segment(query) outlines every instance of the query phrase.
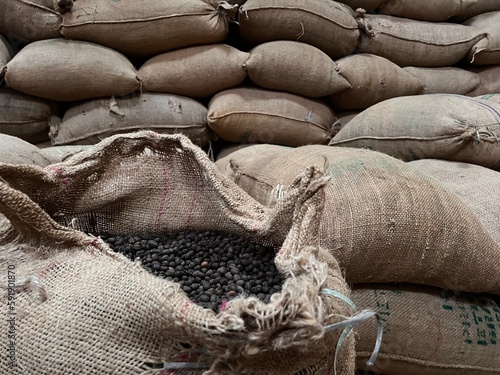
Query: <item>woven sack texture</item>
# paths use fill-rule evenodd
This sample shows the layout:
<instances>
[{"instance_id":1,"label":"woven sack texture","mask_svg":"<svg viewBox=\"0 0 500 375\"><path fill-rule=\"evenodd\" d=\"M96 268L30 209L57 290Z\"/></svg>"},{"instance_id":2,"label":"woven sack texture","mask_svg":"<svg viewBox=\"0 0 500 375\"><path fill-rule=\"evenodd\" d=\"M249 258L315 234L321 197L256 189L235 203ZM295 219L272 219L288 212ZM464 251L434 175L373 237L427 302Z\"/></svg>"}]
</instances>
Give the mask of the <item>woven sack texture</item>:
<instances>
[{"instance_id":1,"label":"woven sack texture","mask_svg":"<svg viewBox=\"0 0 500 375\"><path fill-rule=\"evenodd\" d=\"M500 64L500 11L490 12L476 16L464 22L464 25L474 27L488 33L488 37L481 40L472 48L468 55L468 59L472 64L483 65Z\"/></svg>"},{"instance_id":2,"label":"woven sack texture","mask_svg":"<svg viewBox=\"0 0 500 375\"><path fill-rule=\"evenodd\" d=\"M307 43L320 49L332 58L336 58L348 55L354 52L359 35L359 32L352 9L341 3L330 0L301 0L291 3L286 0L247 0L244 5L240 7L239 12L240 34L246 40L255 45L270 41L289 40Z\"/></svg>"},{"instance_id":3,"label":"woven sack texture","mask_svg":"<svg viewBox=\"0 0 500 375\"><path fill-rule=\"evenodd\" d=\"M126 96L106 99L97 99L74 105L67 110L63 118L54 117L50 118L50 137L54 145L75 144L97 144L104 138L115 134L126 133L138 130L147 129L162 133L183 133L199 145L203 146L209 143L211 136L210 130L207 125L207 108L200 103L190 98L175 95L155 93L134 93Z\"/></svg>"},{"instance_id":4,"label":"woven sack texture","mask_svg":"<svg viewBox=\"0 0 500 375\"><path fill-rule=\"evenodd\" d=\"M274 41L258 45L250 51L250 57L246 64L249 77L256 85L268 89L288 92L309 97L322 97L350 88L350 84L339 70L338 64L322 51L317 48L307 44L293 41Z\"/></svg>"},{"instance_id":5,"label":"woven sack texture","mask_svg":"<svg viewBox=\"0 0 500 375\"><path fill-rule=\"evenodd\" d=\"M472 91L467 94L469 96L478 96L488 94L500 93L500 65L491 65L493 66L475 67L467 69L471 71L478 75L480 79L480 83L475 90Z\"/></svg>"},{"instance_id":6,"label":"woven sack texture","mask_svg":"<svg viewBox=\"0 0 500 375\"><path fill-rule=\"evenodd\" d=\"M50 164L50 159L44 156L37 147L17 137L4 134L0 134L0 163L13 164L21 164L36 165L44 167Z\"/></svg>"},{"instance_id":7,"label":"woven sack texture","mask_svg":"<svg viewBox=\"0 0 500 375\"><path fill-rule=\"evenodd\" d=\"M5 81L11 88L33 95L48 99L64 101L73 101L106 96L119 95L126 95L139 88L140 84L135 67L125 56L109 48L92 43L79 41L67 40L60 38L34 42L22 49L5 67Z\"/></svg>"},{"instance_id":8,"label":"woven sack texture","mask_svg":"<svg viewBox=\"0 0 500 375\"><path fill-rule=\"evenodd\" d=\"M447 93L451 94L464 95L476 89L480 82L480 78L476 73L463 69L455 67L439 67L435 68L421 67L404 67L403 69L410 73L419 79L423 86L423 94L428 94Z\"/></svg>"},{"instance_id":9,"label":"woven sack texture","mask_svg":"<svg viewBox=\"0 0 500 375\"><path fill-rule=\"evenodd\" d=\"M435 2L416 2L412 0L391 0L384 2L378 7L378 11L382 13L398 17L407 18L416 20L437 22L441 21L445 21L452 17L456 16L474 6L479 1L475 0L451 0Z\"/></svg>"},{"instance_id":10,"label":"woven sack texture","mask_svg":"<svg viewBox=\"0 0 500 375\"><path fill-rule=\"evenodd\" d=\"M306 98L289 93L242 87L223 91L214 96L211 100L208 107L208 122L211 129L222 139L230 142L241 143L269 143L290 146L299 146L309 144L326 144L331 138L332 126L335 120L335 115L330 107L322 101Z\"/></svg>"},{"instance_id":11,"label":"woven sack texture","mask_svg":"<svg viewBox=\"0 0 500 375\"><path fill-rule=\"evenodd\" d=\"M159 370L147 369L144 364L181 361L209 363L210 368L203 374L317 374L323 366L330 367L340 331L325 333L324 325L344 320L352 313L345 302L320 294L324 287L349 296L349 289L334 258L317 245L317 223L321 216L324 200L323 188L326 181L322 172L312 166L302 172L291 186L291 193L279 206L269 209L259 204L221 174L205 154L185 137L161 135L150 132L111 137L92 148L46 169L0 164L0 211L12 225L0 239L0 265L5 268L9 264L15 266L16 276L25 288L16 295L17 329L16 358L24 370L12 373L52 374L56 372L88 374L119 372L123 374L157 374ZM267 305L252 297L233 299L218 315L191 302L177 284L154 276L119 254L111 252L101 240L55 222L51 216L63 224L73 223L74 229L144 234L191 229L224 231L251 237L279 248L275 261L279 271L287 275L283 291ZM340 374L352 374L354 370L354 343L351 335L340 350L337 366ZM0 364L1 373L7 373L8 359L3 355ZM34 290L30 276L35 276L40 288ZM1 335L0 343L8 347L7 335ZM6 274L0 281L7 285ZM8 308L4 303L2 313Z\"/></svg>"},{"instance_id":12,"label":"woven sack texture","mask_svg":"<svg viewBox=\"0 0 500 375\"><path fill-rule=\"evenodd\" d=\"M167 2L162 0L148 1L147 3L132 1L104 2L98 0L78 0L74 5L71 11L64 14L60 32L66 37L72 39L86 40L104 45L130 55L138 55L149 56L175 49L194 45L216 43L223 41L228 33L228 17L236 12L236 8L225 1L209 0L171 0Z\"/></svg>"},{"instance_id":13,"label":"woven sack texture","mask_svg":"<svg viewBox=\"0 0 500 375\"><path fill-rule=\"evenodd\" d=\"M187 96L195 98L202 98L211 96L225 89L237 86L243 82L247 75L245 65L250 55L226 44L213 44L211 45L190 47L157 55L146 62L139 70L138 74L143 84L143 89L147 91L160 92Z\"/></svg>"},{"instance_id":14,"label":"woven sack texture","mask_svg":"<svg viewBox=\"0 0 500 375\"><path fill-rule=\"evenodd\" d=\"M444 374L463 375L488 375L500 373L500 358L498 354L498 334L500 327L500 308L490 296L477 294L464 294L456 295L444 289L407 285L374 284L361 286L352 291L352 298L358 308L376 310L382 319L384 326L384 333L380 353L373 367L367 368L365 364L375 343L374 325L366 323L355 330L359 337L356 345L357 357L357 367L389 375L440 375Z\"/></svg>"},{"instance_id":15,"label":"woven sack texture","mask_svg":"<svg viewBox=\"0 0 500 375\"><path fill-rule=\"evenodd\" d=\"M406 163L384 154L369 150L316 145L284 150L280 156L249 159L247 148L225 156L232 165L231 171L223 170L234 181L257 200L271 206L286 196L286 187L296 174L307 165L326 167L331 178L326 188L325 209L320 225L320 243L331 252L345 271L346 279L349 283L404 282L437 286L459 291L500 293L500 248L471 210L456 196Z\"/></svg>"},{"instance_id":16,"label":"woven sack texture","mask_svg":"<svg viewBox=\"0 0 500 375\"><path fill-rule=\"evenodd\" d=\"M495 169L500 168L500 148L498 142L500 131L500 105L490 101L486 101L465 96L446 94L432 94L428 95L393 98L377 104L362 112L345 127L335 135L330 144L336 146L367 148L385 153L405 161L431 158L458 161L476 164Z\"/></svg>"}]
</instances>

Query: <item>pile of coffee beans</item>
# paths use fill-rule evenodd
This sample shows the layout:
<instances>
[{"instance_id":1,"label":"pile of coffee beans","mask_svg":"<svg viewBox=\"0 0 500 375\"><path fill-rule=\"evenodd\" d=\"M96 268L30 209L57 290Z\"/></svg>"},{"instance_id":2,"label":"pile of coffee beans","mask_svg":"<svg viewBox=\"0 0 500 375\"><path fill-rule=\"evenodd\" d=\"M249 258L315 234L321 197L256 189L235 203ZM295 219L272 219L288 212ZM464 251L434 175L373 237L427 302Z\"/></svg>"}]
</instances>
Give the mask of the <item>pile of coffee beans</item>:
<instances>
[{"instance_id":1,"label":"pile of coffee beans","mask_svg":"<svg viewBox=\"0 0 500 375\"><path fill-rule=\"evenodd\" d=\"M123 254L132 260L139 258L142 264L155 275L177 282L190 299L202 306L217 311L222 303L242 294L255 296L267 303L271 295L280 291L284 280L283 275L278 272L274 263L275 250L271 247L265 247L244 238L229 234L224 234L212 231L202 232L190 231L149 238L134 236L125 236L106 234L97 234L115 251Z\"/></svg>"}]
</instances>

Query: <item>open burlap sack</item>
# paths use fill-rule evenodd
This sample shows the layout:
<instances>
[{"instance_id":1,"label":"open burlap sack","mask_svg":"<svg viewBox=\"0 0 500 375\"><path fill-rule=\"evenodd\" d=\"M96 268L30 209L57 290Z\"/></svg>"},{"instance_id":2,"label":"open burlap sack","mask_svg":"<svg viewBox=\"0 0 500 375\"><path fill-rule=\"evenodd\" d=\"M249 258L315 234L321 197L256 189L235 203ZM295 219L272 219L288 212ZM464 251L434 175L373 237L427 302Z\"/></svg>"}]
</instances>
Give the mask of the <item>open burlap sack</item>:
<instances>
[{"instance_id":1,"label":"open burlap sack","mask_svg":"<svg viewBox=\"0 0 500 375\"><path fill-rule=\"evenodd\" d=\"M16 44L23 44L44 39L58 38L62 36L58 28L61 23L61 15L53 7L53 0L33 0L31 1L23 0L0 1L0 33L9 38L9 40Z\"/></svg>"},{"instance_id":2,"label":"open burlap sack","mask_svg":"<svg viewBox=\"0 0 500 375\"><path fill-rule=\"evenodd\" d=\"M346 279L349 283L403 282L430 285L461 291L500 293L500 248L475 215L458 197L408 164L384 154L369 150L316 145L283 150L281 155L271 158L240 158L238 153L249 154L246 149L234 152L217 161L217 166L228 161L232 164L232 170L222 169L226 174L257 200L271 206L287 195L286 187L293 179L297 172L309 165L326 166L331 178L325 189L325 211L320 224L320 243L331 252L345 271Z\"/></svg>"},{"instance_id":3,"label":"open burlap sack","mask_svg":"<svg viewBox=\"0 0 500 375\"><path fill-rule=\"evenodd\" d=\"M208 122L211 129L223 140L236 143L269 143L290 146L299 146L309 144L327 144L331 138L332 126L335 120L335 115L330 107L324 102L288 93L254 88L241 87L223 91L214 96L209 103L208 112Z\"/></svg>"},{"instance_id":4,"label":"open burlap sack","mask_svg":"<svg viewBox=\"0 0 500 375\"><path fill-rule=\"evenodd\" d=\"M350 88L351 85L342 74L337 63L319 49L308 44L292 41L274 41L258 45L250 51L250 57L246 64L249 77L256 85L268 89L288 92L309 97L323 97Z\"/></svg>"},{"instance_id":5,"label":"open burlap sack","mask_svg":"<svg viewBox=\"0 0 500 375\"><path fill-rule=\"evenodd\" d=\"M349 55L355 50L359 32L352 9L341 3L330 0L299 0L292 3L287 0L247 0L244 5L240 7L239 14L240 33L244 39L254 45L277 40L289 40L307 43L320 49L332 58L336 58Z\"/></svg>"},{"instance_id":6,"label":"open burlap sack","mask_svg":"<svg viewBox=\"0 0 500 375\"><path fill-rule=\"evenodd\" d=\"M498 219L500 216L500 191L498 188L500 185L500 172L472 164L432 159L428 159L410 162L411 166L418 169L424 174L434 179L449 191L457 195L476 215L484 227L500 245L500 227Z\"/></svg>"},{"instance_id":7,"label":"open burlap sack","mask_svg":"<svg viewBox=\"0 0 500 375\"><path fill-rule=\"evenodd\" d=\"M418 78L407 72L397 65L385 58L370 54L356 54L344 57L336 61L340 72L347 80L350 83L351 87L335 94L330 97L333 108L340 110L351 110L364 109L384 100L398 96L415 95L421 93L423 88L422 82Z\"/></svg>"},{"instance_id":8,"label":"open burlap sack","mask_svg":"<svg viewBox=\"0 0 500 375\"><path fill-rule=\"evenodd\" d=\"M378 7L378 11L382 13L398 17L407 18L416 20L437 22L441 21L445 21L452 17L456 16L474 6L479 0L453 0L425 2L410 0L389 0L384 2Z\"/></svg>"},{"instance_id":9,"label":"open burlap sack","mask_svg":"<svg viewBox=\"0 0 500 375\"><path fill-rule=\"evenodd\" d=\"M7 88L0 88L0 133L7 134L18 137L32 143L44 141L49 139L49 120L51 116L59 115L60 109L56 103L26 94Z\"/></svg>"},{"instance_id":10,"label":"open burlap sack","mask_svg":"<svg viewBox=\"0 0 500 375\"><path fill-rule=\"evenodd\" d=\"M211 45L190 47L158 55L152 58L142 65L138 73L143 85L144 90L149 91L182 95L195 98L202 98L211 96L225 89L237 86L243 82L247 75L245 65L250 55L226 44L213 44Z\"/></svg>"},{"instance_id":11,"label":"open burlap sack","mask_svg":"<svg viewBox=\"0 0 500 375\"><path fill-rule=\"evenodd\" d=\"M463 59L477 42L486 37L486 33L473 27L450 23L440 23L420 21L384 15L375 15L358 12L357 20L361 30L361 36L358 43L358 50L363 53L369 53L385 57L400 66L413 66L436 67L453 65Z\"/></svg>"},{"instance_id":12,"label":"open burlap sack","mask_svg":"<svg viewBox=\"0 0 500 375\"><path fill-rule=\"evenodd\" d=\"M355 330L359 335L356 345L358 369L367 369L389 375L491 375L500 373L500 358L498 350L498 331L500 324L500 309L493 299L487 295L467 294L455 295L447 290L410 285L375 284L356 287L352 292L352 299L358 308L369 308L378 312L384 324L384 333L380 353L374 366L367 367L365 363L370 354L376 338L372 332L375 328L371 323L361 326Z\"/></svg>"},{"instance_id":13,"label":"open burlap sack","mask_svg":"<svg viewBox=\"0 0 500 375\"><path fill-rule=\"evenodd\" d=\"M500 64L496 65L479 67L472 67L468 69L478 75L480 79L480 83L476 89L472 91L467 94L469 96L478 96L488 94L500 93Z\"/></svg>"},{"instance_id":14,"label":"open burlap sack","mask_svg":"<svg viewBox=\"0 0 500 375\"><path fill-rule=\"evenodd\" d=\"M152 132L140 132L135 134L111 137L93 148L49 168L19 167L0 164L0 212L10 220L12 227L0 240L0 264L4 270L9 264L16 269L16 278L23 288L16 290L16 360L20 367L14 373L52 374L56 372L87 374L119 372L123 374L158 374L161 370L148 369L146 364L192 362L209 365L204 374L318 374L330 368L339 334L338 330L325 332L327 324L343 321L352 314L346 302L321 294L325 287L348 296L349 290L333 257L317 245L317 230L324 202L323 187L326 181L321 172L313 167L306 169L292 183L289 196L273 209L262 206L222 175L204 153L185 137L160 135ZM87 231L148 234L190 229L222 231L251 237L256 241L276 246L279 250L275 259L279 271L287 275L283 291L267 305L251 297L234 299L218 315L191 302L177 284L152 275L120 254L111 252L102 241L56 223L50 216L65 224ZM350 335L338 354L337 369L338 374L354 374L354 339ZM0 361L0 371L6 373L9 363L4 355ZM0 343L8 348L7 335L1 335ZM8 285L5 272L0 279L3 285ZM202 372L181 370L182 375Z\"/></svg>"},{"instance_id":15,"label":"open burlap sack","mask_svg":"<svg viewBox=\"0 0 500 375\"><path fill-rule=\"evenodd\" d=\"M471 63L477 65L485 65L500 64L500 10L498 11L485 13L474 17L464 22L464 25L474 27L488 33L488 37L481 40L475 45L473 46L468 55L468 58Z\"/></svg>"},{"instance_id":16,"label":"open burlap sack","mask_svg":"<svg viewBox=\"0 0 500 375\"><path fill-rule=\"evenodd\" d=\"M11 60L14 55L14 51L7 40L1 35L0 36L0 67L3 67L7 62Z\"/></svg>"},{"instance_id":17,"label":"open burlap sack","mask_svg":"<svg viewBox=\"0 0 500 375\"><path fill-rule=\"evenodd\" d=\"M112 135L147 129L162 133L182 133L189 137L193 142L201 146L208 145L212 136L207 124L207 108L200 103L190 98L175 95L155 93L134 93L126 96L92 100L77 104L69 108L62 119L55 117L50 118L50 137L54 145L80 144L81 145L98 143L103 139Z\"/></svg>"},{"instance_id":18,"label":"open burlap sack","mask_svg":"<svg viewBox=\"0 0 500 375\"><path fill-rule=\"evenodd\" d=\"M0 134L0 163L15 164L21 164L36 165L44 167L52 163L50 159L44 156L37 147L17 137L4 134Z\"/></svg>"},{"instance_id":19,"label":"open burlap sack","mask_svg":"<svg viewBox=\"0 0 500 375\"><path fill-rule=\"evenodd\" d=\"M68 101L73 101L112 95L125 95L139 88L140 84L135 67L125 56L109 48L92 43L64 39L60 38L34 42L24 48L5 67L5 81L11 88L33 95L53 100Z\"/></svg>"},{"instance_id":20,"label":"open burlap sack","mask_svg":"<svg viewBox=\"0 0 500 375\"><path fill-rule=\"evenodd\" d=\"M60 31L66 38L85 40L101 44L130 55L143 55L149 56L175 49L193 45L217 43L223 41L228 33L228 17L232 17L237 10L237 5L231 5L225 1L213 0L153 0L145 2L130 1L104 2L97 0L77 0L70 12L64 13Z\"/></svg>"},{"instance_id":21,"label":"open burlap sack","mask_svg":"<svg viewBox=\"0 0 500 375\"><path fill-rule=\"evenodd\" d=\"M464 95L476 89L480 82L480 78L476 73L463 69L455 67L440 67L436 68L418 67L404 67L403 69L418 78L423 85L423 94L446 93L453 94Z\"/></svg>"},{"instance_id":22,"label":"open burlap sack","mask_svg":"<svg viewBox=\"0 0 500 375\"><path fill-rule=\"evenodd\" d=\"M471 163L494 169L500 169L500 147L498 140L500 133L500 105L490 101L486 101L466 96L446 94L432 94L428 95L402 97L390 99L372 106L355 117L351 122L335 135L329 145L337 146L367 148L385 153L400 159L407 161L429 158L449 160Z\"/></svg>"}]
</instances>

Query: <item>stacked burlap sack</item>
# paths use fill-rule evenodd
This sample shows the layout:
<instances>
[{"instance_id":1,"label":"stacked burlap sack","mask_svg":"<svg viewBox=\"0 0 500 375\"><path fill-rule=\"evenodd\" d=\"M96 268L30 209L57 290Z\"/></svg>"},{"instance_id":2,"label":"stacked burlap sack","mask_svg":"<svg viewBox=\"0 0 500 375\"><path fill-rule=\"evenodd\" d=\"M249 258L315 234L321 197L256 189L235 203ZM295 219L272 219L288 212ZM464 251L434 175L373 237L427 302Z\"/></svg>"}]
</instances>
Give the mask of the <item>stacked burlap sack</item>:
<instances>
[{"instance_id":1,"label":"stacked burlap sack","mask_svg":"<svg viewBox=\"0 0 500 375\"><path fill-rule=\"evenodd\" d=\"M500 240L497 222L500 207L496 198L491 193L500 177L499 172L475 165L445 161L425 160L408 163L379 152L364 149L315 145L293 148L274 145L240 145L225 149L218 156L217 164L220 170L256 199L271 208L287 197L289 184L296 172L310 164L327 169L330 178L325 191L325 209L319 230L320 242L338 261L349 283L353 285L352 298L359 308L370 308L378 312L384 323L384 336L378 359L374 366L367 366L366 361L376 340L375 335L364 330L375 326L365 325L359 329L356 344L358 369L389 374L489 374L500 372L497 335L500 322L500 309L495 301L500 293Z\"/></svg>"},{"instance_id":2,"label":"stacked burlap sack","mask_svg":"<svg viewBox=\"0 0 500 375\"><path fill-rule=\"evenodd\" d=\"M15 269L16 283L1 296L14 295L16 320L14 368L9 367L13 357L1 356L0 365L3 374L52 374L58 372L70 374L122 373L127 374L161 374L163 364L175 374L317 374L325 373L354 374L354 334L340 338L343 326L359 324L349 298L349 289L337 262L330 252L318 245L318 231L326 196L324 189L328 179L321 170L312 166L304 169L290 185L287 196L272 208L261 205L220 172L203 151L182 135L161 135L150 131L110 137L93 148L47 168L0 164L0 263L4 269ZM186 229L222 231L247 236L276 247L276 265L286 277L282 292L274 295L269 304L244 296L229 301L219 313L201 307L189 300L178 284L153 275L139 265L110 250L102 240L85 234L90 230L119 233L155 234ZM5 348L10 344L6 334L0 338ZM7 272L1 276L2 285L8 285ZM2 312L7 313L9 306L2 303Z\"/></svg>"}]
</instances>

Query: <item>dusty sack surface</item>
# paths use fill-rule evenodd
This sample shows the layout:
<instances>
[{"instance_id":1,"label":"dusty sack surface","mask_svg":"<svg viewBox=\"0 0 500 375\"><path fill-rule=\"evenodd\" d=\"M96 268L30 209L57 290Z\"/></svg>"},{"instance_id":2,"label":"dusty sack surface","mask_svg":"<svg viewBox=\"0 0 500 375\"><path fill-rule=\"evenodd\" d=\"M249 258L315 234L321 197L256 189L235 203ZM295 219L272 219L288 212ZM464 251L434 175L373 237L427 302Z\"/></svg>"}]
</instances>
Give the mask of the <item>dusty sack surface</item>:
<instances>
[{"instance_id":1,"label":"dusty sack surface","mask_svg":"<svg viewBox=\"0 0 500 375\"><path fill-rule=\"evenodd\" d=\"M322 245L330 251L345 271L348 283L407 282L445 287L453 290L500 293L500 285L497 276L484 278L484 274L500 276L500 248L475 215L459 198L406 163L384 154L369 150L315 145L282 151L281 157L275 156L271 159L239 157L239 150L223 158L232 164L231 171L222 170L241 187L260 202L271 205L286 195L286 187L296 173L308 164L326 168L331 178L326 188L325 211L320 224L320 240ZM240 152L249 155L246 148ZM448 267L451 261L455 267Z\"/></svg>"},{"instance_id":2,"label":"dusty sack surface","mask_svg":"<svg viewBox=\"0 0 500 375\"><path fill-rule=\"evenodd\" d=\"M408 285L391 286L387 284L362 285L352 291L352 299L359 308L368 308L378 312L384 322L384 333L380 353L374 367L367 368L365 364L375 343L375 324L369 321L355 329L359 337L356 344L357 356L357 368L370 370L390 375L406 374L411 375L427 374L432 375L450 374L463 375L488 375L500 372L500 359L498 355L498 331L500 323L500 309L490 296L477 294L463 294L456 296L451 292L442 289Z\"/></svg>"},{"instance_id":3,"label":"dusty sack surface","mask_svg":"<svg viewBox=\"0 0 500 375\"><path fill-rule=\"evenodd\" d=\"M107 46L127 54L148 56L191 45L217 43L225 39L228 32L228 17L236 11L233 6L225 6L226 2L214 0L200 0L148 1L147 4L128 1L103 3L98 0L78 0L74 5L71 11L64 14L61 29L62 34L67 38L91 41ZM128 37L122 39L123 34Z\"/></svg>"},{"instance_id":4,"label":"dusty sack surface","mask_svg":"<svg viewBox=\"0 0 500 375\"><path fill-rule=\"evenodd\" d=\"M50 373L56 370L85 373L120 371L125 374L153 374L159 371L145 368L145 363L177 362L182 361L209 363L205 374L265 374L316 373L318 365L329 367L340 331L324 332L323 325L343 320L351 314L347 305L319 293L325 286L348 296L349 290L333 257L317 246L317 227L324 201L322 172L310 167L296 179L290 188L294 191L279 206L269 209L260 205L222 175L203 152L182 136L163 136L148 131L131 135L113 137L46 170L0 165L0 176L11 185L0 183L0 209L13 225L0 240L0 264L5 267L8 261L15 265L18 279L35 274L43 290L41 294L27 282L25 290L17 293L18 335L17 358L27 372ZM72 222L74 227L118 233L156 233L186 229L205 230L209 228L252 236L280 248L275 260L280 271L288 275L283 292L266 305L250 297L231 300L218 315L191 302L175 283L153 276L121 255L113 253L99 240L55 223L47 213L64 223ZM352 374L354 370L354 343L351 335L341 350L338 363L340 374ZM44 185L44 189L33 189L35 181ZM0 363L1 371L6 371L6 357ZM82 352L81 347L93 348Z\"/></svg>"},{"instance_id":5,"label":"dusty sack surface","mask_svg":"<svg viewBox=\"0 0 500 375\"><path fill-rule=\"evenodd\" d=\"M250 51L250 57L245 66L252 82L261 87L274 90L288 92L309 97L323 97L350 88L350 84L343 75L337 63L319 49L308 44L292 41L274 41L258 45Z\"/></svg>"},{"instance_id":6,"label":"dusty sack surface","mask_svg":"<svg viewBox=\"0 0 500 375\"><path fill-rule=\"evenodd\" d=\"M96 144L104 138L112 135L145 129L153 130L162 133L183 133L195 143L202 146L208 144L212 136L207 125L207 108L200 103L190 98L175 95L154 93L134 93L128 96L105 99L92 100L70 107L65 113L63 118L52 117L50 123L50 137L54 145L73 144Z\"/></svg>"},{"instance_id":7,"label":"dusty sack surface","mask_svg":"<svg viewBox=\"0 0 500 375\"><path fill-rule=\"evenodd\" d=\"M410 95L415 95L421 93L423 86L419 79L404 70L387 59L382 57L370 54L356 54L336 60L340 73L345 77L352 87L330 96L330 101L335 109L344 110L349 110L364 109L384 100L395 97Z\"/></svg>"},{"instance_id":8,"label":"dusty sack surface","mask_svg":"<svg viewBox=\"0 0 500 375\"><path fill-rule=\"evenodd\" d=\"M28 45L6 65L5 80L10 87L28 94L54 100L73 101L105 96L120 95L125 95L138 89L140 85L135 68L125 56L109 48L92 43L79 41L67 40L61 38L35 42Z\"/></svg>"},{"instance_id":9,"label":"dusty sack surface","mask_svg":"<svg viewBox=\"0 0 500 375\"><path fill-rule=\"evenodd\" d=\"M361 53L369 53L385 57L400 66L412 66L435 67L453 65L465 57L472 47L480 40L486 36L485 32L471 27L458 24L425 22L384 15L375 15L359 13L357 19L359 26L362 31L357 47Z\"/></svg>"},{"instance_id":10,"label":"dusty sack surface","mask_svg":"<svg viewBox=\"0 0 500 375\"><path fill-rule=\"evenodd\" d=\"M291 146L299 146L307 144L326 144L331 138L332 126L335 120L335 115L330 107L321 101L302 97L289 93L242 87L223 91L214 96L211 100L208 107L208 122L211 129L221 138L229 142L242 143L270 143Z\"/></svg>"},{"instance_id":11,"label":"dusty sack surface","mask_svg":"<svg viewBox=\"0 0 500 375\"><path fill-rule=\"evenodd\" d=\"M490 12L478 15L464 22L464 25L474 27L488 33L488 37L479 41L471 50L468 55L468 60L473 64L481 65L500 64L500 10L495 12Z\"/></svg>"},{"instance_id":12,"label":"dusty sack surface","mask_svg":"<svg viewBox=\"0 0 500 375\"><path fill-rule=\"evenodd\" d=\"M354 51L359 36L359 32L352 9L343 4L330 0L318 0L314 1L304 0L296 1L292 4L286 0L247 0L244 5L239 8L239 15L240 31L243 38L254 45L277 40L289 40L302 42L317 47L332 58L336 58L348 55Z\"/></svg>"},{"instance_id":13,"label":"dusty sack surface","mask_svg":"<svg viewBox=\"0 0 500 375\"><path fill-rule=\"evenodd\" d=\"M58 29L61 23L61 15L55 11L51 0L36 0L32 1L18 0L4 1L0 4L0 33L6 36L17 45L45 39L60 38L61 35Z\"/></svg>"},{"instance_id":14,"label":"dusty sack surface","mask_svg":"<svg viewBox=\"0 0 500 375\"><path fill-rule=\"evenodd\" d=\"M430 158L467 162L494 169L500 168L500 148L497 141L500 134L500 106L495 103L465 96L445 94L426 95L395 98L376 104L358 115L351 122L335 135L330 144L335 146L367 148L382 152L406 161Z\"/></svg>"},{"instance_id":15,"label":"dusty sack surface","mask_svg":"<svg viewBox=\"0 0 500 375\"><path fill-rule=\"evenodd\" d=\"M472 164L431 159L410 162L410 165L437 181L449 191L455 194L474 212L485 228L500 245L500 228L498 225L498 218L500 214L500 193L497 188L500 184L500 172Z\"/></svg>"},{"instance_id":16,"label":"dusty sack surface","mask_svg":"<svg viewBox=\"0 0 500 375\"><path fill-rule=\"evenodd\" d=\"M453 94L464 95L476 89L480 83L480 77L475 73L464 69L453 67L440 67L436 68L416 67L404 67L403 69L419 79L423 86L423 94L429 94L446 93Z\"/></svg>"},{"instance_id":17,"label":"dusty sack surface","mask_svg":"<svg viewBox=\"0 0 500 375\"><path fill-rule=\"evenodd\" d=\"M478 1L476 0L452 0L430 3L416 2L412 0L391 0L384 2L377 9L382 13L398 17L424 21L432 21L434 22L445 21L452 17L457 16L463 12L468 10L474 6Z\"/></svg>"},{"instance_id":18,"label":"dusty sack surface","mask_svg":"<svg viewBox=\"0 0 500 375\"><path fill-rule=\"evenodd\" d=\"M29 95L7 88L0 88L0 133L15 136L30 142L38 142L48 140L49 127L48 122L50 117L60 113L60 109L57 103Z\"/></svg>"},{"instance_id":19,"label":"dusty sack surface","mask_svg":"<svg viewBox=\"0 0 500 375\"><path fill-rule=\"evenodd\" d=\"M500 65L491 65L493 66L475 67L468 69L477 74L480 79L480 83L476 89L472 91L467 94L469 96L478 96L488 94L500 93Z\"/></svg>"},{"instance_id":20,"label":"dusty sack surface","mask_svg":"<svg viewBox=\"0 0 500 375\"><path fill-rule=\"evenodd\" d=\"M150 59L140 68L138 74L143 83L143 89L147 91L160 92L187 96L195 98L201 98L208 97L228 88L241 84L247 76L245 65L249 57L247 53L225 44L211 44L213 45L191 47L161 54Z\"/></svg>"},{"instance_id":21,"label":"dusty sack surface","mask_svg":"<svg viewBox=\"0 0 500 375\"><path fill-rule=\"evenodd\" d=\"M68 146L54 146L42 148L40 150L41 154L50 161L50 165L64 161L75 154L89 149L94 146L90 145L70 145Z\"/></svg>"},{"instance_id":22,"label":"dusty sack surface","mask_svg":"<svg viewBox=\"0 0 500 375\"><path fill-rule=\"evenodd\" d=\"M17 137L4 134L0 134L0 163L13 164L21 164L36 165L44 167L50 164L50 160L43 155L37 147Z\"/></svg>"}]
</instances>

